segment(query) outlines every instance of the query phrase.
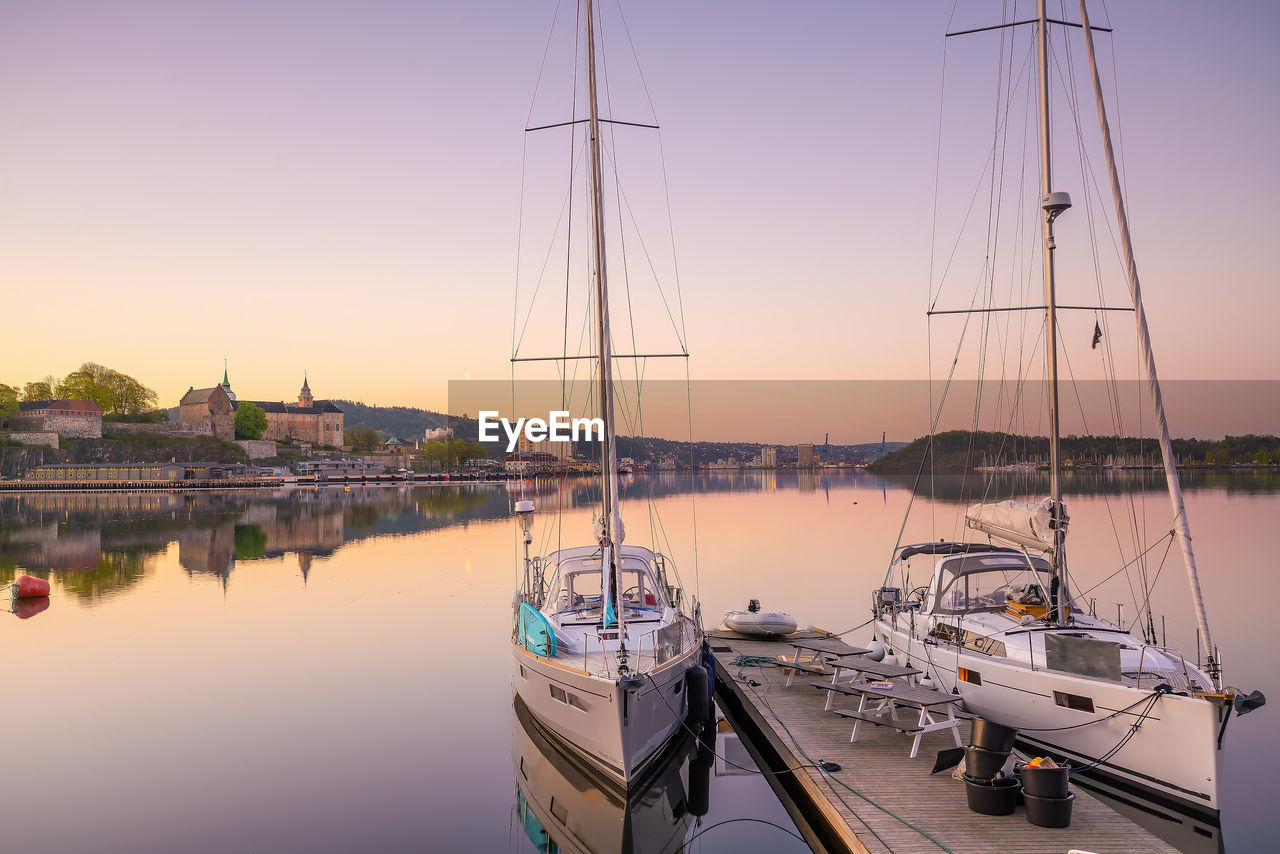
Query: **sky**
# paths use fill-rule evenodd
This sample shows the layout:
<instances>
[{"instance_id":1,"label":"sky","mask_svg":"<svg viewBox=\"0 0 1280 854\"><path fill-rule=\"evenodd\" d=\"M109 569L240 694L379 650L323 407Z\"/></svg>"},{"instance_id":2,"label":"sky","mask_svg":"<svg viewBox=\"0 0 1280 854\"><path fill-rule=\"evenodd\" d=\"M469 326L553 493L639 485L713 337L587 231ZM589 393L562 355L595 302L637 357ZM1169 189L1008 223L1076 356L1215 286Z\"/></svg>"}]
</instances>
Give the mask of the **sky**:
<instances>
[{"instance_id":1,"label":"sky","mask_svg":"<svg viewBox=\"0 0 1280 854\"><path fill-rule=\"evenodd\" d=\"M0 4L0 382L15 384L99 362L141 379L170 407L187 388L220 381L225 357L235 392L248 399L292 399L306 372L316 397L446 409L449 380L508 378L517 270L537 273L564 190L567 136L523 133L526 123L567 119L572 2L388 2L8 2ZM923 315L951 245L971 248L956 236L991 144L998 35L944 40L945 31L1029 16L1032 3L914 3L649 2L623 5L628 29L617 28L617 2L602 2L612 115L661 124L658 179L632 184L644 221L658 236L644 247L674 257L677 270L692 377L707 380L920 380L948 363L957 327ZM1116 27L1097 39L1121 140L1127 201L1161 375L1179 379L1275 379L1280 356L1271 208L1280 188L1280 61L1270 43L1280 24L1280 7L1267 3L1133 2L1091 5L1093 21ZM1059 253L1066 298L1093 301L1085 263L1066 258L1087 237L1077 156L1059 153L1059 188L1071 191L1078 207L1060 220ZM1064 338L1087 339L1094 315L1064 320ZM969 284L939 297L939 307L967 304ZM633 45L644 80L626 76ZM1079 124L1095 122L1090 92ZM1118 372L1133 376L1132 358L1121 353ZM1123 302L1123 281L1103 299Z\"/></svg>"}]
</instances>

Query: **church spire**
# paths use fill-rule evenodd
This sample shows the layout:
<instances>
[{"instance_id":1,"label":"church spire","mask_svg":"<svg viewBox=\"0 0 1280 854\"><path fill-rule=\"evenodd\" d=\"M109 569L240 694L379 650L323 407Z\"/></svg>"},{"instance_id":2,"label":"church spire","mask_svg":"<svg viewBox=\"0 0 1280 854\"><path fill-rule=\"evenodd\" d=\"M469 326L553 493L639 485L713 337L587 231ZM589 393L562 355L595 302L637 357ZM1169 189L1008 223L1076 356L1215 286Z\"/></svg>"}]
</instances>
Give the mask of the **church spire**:
<instances>
[{"instance_id":1,"label":"church spire","mask_svg":"<svg viewBox=\"0 0 1280 854\"><path fill-rule=\"evenodd\" d=\"M302 386L298 400L300 407L312 407L315 403L308 382L306 373L304 369L304 382Z\"/></svg>"},{"instance_id":2,"label":"church spire","mask_svg":"<svg viewBox=\"0 0 1280 854\"><path fill-rule=\"evenodd\" d=\"M222 388L234 405L236 399L235 393L232 390L229 381L226 358L224 356L224 376L221 385Z\"/></svg>"}]
</instances>

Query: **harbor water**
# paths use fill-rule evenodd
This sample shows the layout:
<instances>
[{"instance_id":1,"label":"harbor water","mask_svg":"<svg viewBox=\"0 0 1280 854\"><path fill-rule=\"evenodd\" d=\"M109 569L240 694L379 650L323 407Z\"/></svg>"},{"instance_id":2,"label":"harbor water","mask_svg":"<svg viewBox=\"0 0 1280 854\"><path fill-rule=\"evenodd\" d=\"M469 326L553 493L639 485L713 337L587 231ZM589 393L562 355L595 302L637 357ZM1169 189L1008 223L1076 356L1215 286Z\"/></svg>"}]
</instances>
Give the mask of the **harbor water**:
<instances>
[{"instance_id":1,"label":"harbor water","mask_svg":"<svg viewBox=\"0 0 1280 854\"><path fill-rule=\"evenodd\" d=\"M805 850L786 811L729 733L721 733L704 808L697 809L692 755L677 755L647 798L628 805L594 792L522 722L512 701L509 641L519 539L506 486L477 484L181 493L29 494L0 496L0 584L26 573L50 579L54 594L43 604L16 603L0 622L8 748L0 765L0 849L27 852L277 851L544 850L555 834L566 808L590 848L601 838L711 852ZM807 624L839 632L864 623L895 543L959 536L963 502L984 490L1001 497L1043 491L1035 473L938 477L921 484L859 472L729 471L647 474L624 479L628 543L653 544L675 559L687 588L698 594L707 627L754 598ZM1207 605L1229 684L1280 698L1280 680L1260 625L1280 586L1261 536L1280 515L1280 476L1264 471L1189 473L1183 478ZM1154 472L1096 471L1070 475L1063 485L1072 518L1070 559L1077 591L1109 575L1133 557L1136 529L1152 544L1167 531L1168 501ZM1222 837L1227 851L1260 851L1270 845L1269 780L1280 759L1268 706L1228 726ZM595 485L572 481L536 488L535 549L578 543L589 537ZM1148 557L1157 630L1190 654L1195 631L1179 556L1158 547ZM1134 593L1124 572L1090 592L1100 617L1134 619Z\"/></svg>"}]
</instances>

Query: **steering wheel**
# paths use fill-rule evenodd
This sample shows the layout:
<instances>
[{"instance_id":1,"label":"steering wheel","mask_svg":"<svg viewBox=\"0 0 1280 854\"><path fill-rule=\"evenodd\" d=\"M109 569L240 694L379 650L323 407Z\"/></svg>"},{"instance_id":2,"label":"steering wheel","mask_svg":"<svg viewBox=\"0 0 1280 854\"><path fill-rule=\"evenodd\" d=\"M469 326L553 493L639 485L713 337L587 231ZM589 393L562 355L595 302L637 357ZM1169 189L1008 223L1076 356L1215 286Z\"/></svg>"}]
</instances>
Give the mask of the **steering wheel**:
<instances>
[{"instance_id":1,"label":"steering wheel","mask_svg":"<svg viewBox=\"0 0 1280 854\"><path fill-rule=\"evenodd\" d=\"M927 585L914 588L908 594L907 599L909 600L914 597L917 597L922 604L924 598L930 588Z\"/></svg>"},{"instance_id":2,"label":"steering wheel","mask_svg":"<svg viewBox=\"0 0 1280 854\"><path fill-rule=\"evenodd\" d=\"M638 593L639 585L635 585L625 590L622 594L620 598L625 599L629 597L634 593Z\"/></svg>"}]
</instances>

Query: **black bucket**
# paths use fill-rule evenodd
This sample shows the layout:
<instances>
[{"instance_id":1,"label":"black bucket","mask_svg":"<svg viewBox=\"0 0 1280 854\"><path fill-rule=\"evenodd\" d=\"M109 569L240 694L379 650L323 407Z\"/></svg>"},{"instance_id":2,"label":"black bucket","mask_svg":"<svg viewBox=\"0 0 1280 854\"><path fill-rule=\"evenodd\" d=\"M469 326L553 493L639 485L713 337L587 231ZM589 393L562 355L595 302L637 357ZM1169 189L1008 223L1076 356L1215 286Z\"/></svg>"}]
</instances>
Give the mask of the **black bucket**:
<instances>
[{"instance_id":1,"label":"black bucket","mask_svg":"<svg viewBox=\"0 0 1280 854\"><path fill-rule=\"evenodd\" d=\"M966 750L966 763L965 772L976 779L985 780L992 780L1006 763L1009 755L1009 751L1001 752L993 751L970 745Z\"/></svg>"},{"instance_id":2,"label":"black bucket","mask_svg":"<svg viewBox=\"0 0 1280 854\"><path fill-rule=\"evenodd\" d=\"M974 718L972 722L972 729L971 746L982 748L986 750L1008 754L1012 751L1017 733L1015 729L980 718Z\"/></svg>"},{"instance_id":3,"label":"black bucket","mask_svg":"<svg viewBox=\"0 0 1280 854\"><path fill-rule=\"evenodd\" d=\"M1024 791L1024 795L1027 819L1033 825L1049 828L1064 828L1070 826L1072 807L1076 795L1070 794L1064 798L1052 799L1036 797Z\"/></svg>"},{"instance_id":4,"label":"black bucket","mask_svg":"<svg viewBox=\"0 0 1280 854\"><path fill-rule=\"evenodd\" d=\"M966 787L966 792L969 810L986 815L1008 815L1014 813L1018 784L1016 778L1011 777L993 781L976 779L965 773L963 777Z\"/></svg>"},{"instance_id":5,"label":"black bucket","mask_svg":"<svg viewBox=\"0 0 1280 854\"><path fill-rule=\"evenodd\" d=\"M1062 799L1067 797L1069 793L1068 785L1070 769L1069 765L1065 764L1057 768L1048 768L1024 766L1019 769L1023 786L1027 794L1040 798L1053 799Z\"/></svg>"}]
</instances>

